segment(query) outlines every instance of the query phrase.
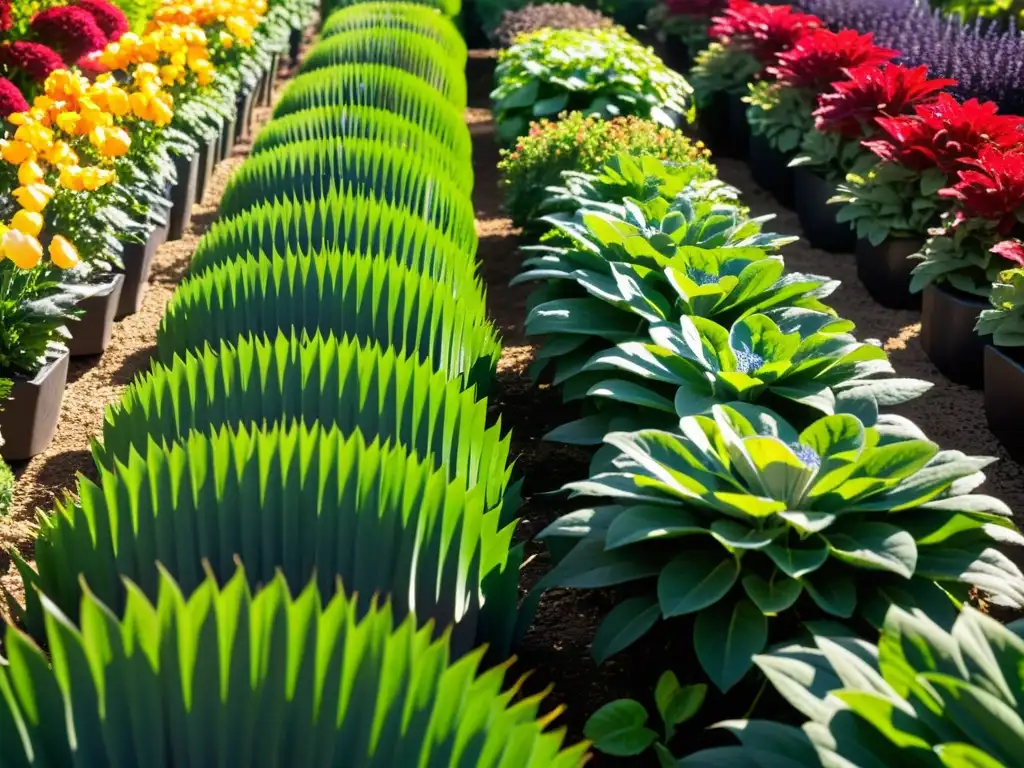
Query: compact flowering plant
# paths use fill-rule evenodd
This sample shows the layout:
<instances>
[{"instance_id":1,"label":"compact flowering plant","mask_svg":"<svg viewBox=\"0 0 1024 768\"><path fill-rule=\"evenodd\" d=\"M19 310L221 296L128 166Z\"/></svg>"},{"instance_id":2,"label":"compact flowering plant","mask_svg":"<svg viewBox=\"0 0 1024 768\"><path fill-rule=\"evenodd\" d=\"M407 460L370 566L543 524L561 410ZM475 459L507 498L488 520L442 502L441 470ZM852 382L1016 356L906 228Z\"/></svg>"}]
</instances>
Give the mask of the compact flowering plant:
<instances>
[{"instance_id":1,"label":"compact flowering plant","mask_svg":"<svg viewBox=\"0 0 1024 768\"><path fill-rule=\"evenodd\" d=\"M990 300L992 308L982 311L975 330L982 335L991 335L996 346L1001 347L1024 347L1024 245L1019 241L1004 241L1000 250L1000 254L1017 265L1013 268L1002 271L993 285Z\"/></svg>"},{"instance_id":2,"label":"compact flowering plant","mask_svg":"<svg viewBox=\"0 0 1024 768\"><path fill-rule=\"evenodd\" d=\"M790 50L779 54L775 64L767 68L767 78L751 86L750 93L744 100L751 105L747 113L752 132L764 136L772 147L786 153L796 150L814 126L815 101L819 94L825 93L834 82L846 79L846 72L859 67L876 67L895 58L897 51L875 46L871 33L862 35L851 29L836 33L822 28L808 31Z\"/></svg>"},{"instance_id":3,"label":"compact flowering plant","mask_svg":"<svg viewBox=\"0 0 1024 768\"><path fill-rule=\"evenodd\" d=\"M667 0L654 6L647 15L647 28L654 30L662 39L677 38L692 52L703 50L710 41L709 32L712 18L725 10L727 4L726 0Z\"/></svg>"},{"instance_id":4,"label":"compact flowering plant","mask_svg":"<svg viewBox=\"0 0 1024 768\"><path fill-rule=\"evenodd\" d=\"M698 106L705 105L718 93L724 92L738 94L743 93L749 81L762 73L778 54L791 48L807 31L822 26L816 17L795 12L787 5L762 5L746 0L731 0L723 14L713 19L709 34L714 42L698 56L690 76Z\"/></svg>"},{"instance_id":5,"label":"compact flowering plant","mask_svg":"<svg viewBox=\"0 0 1024 768\"><path fill-rule=\"evenodd\" d=\"M103 48L109 41L107 36L100 27L92 13L85 9L74 6L63 6L45 9L32 18L29 25L30 34L37 39L51 45L61 56L65 63L72 64L83 56Z\"/></svg>"}]
</instances>

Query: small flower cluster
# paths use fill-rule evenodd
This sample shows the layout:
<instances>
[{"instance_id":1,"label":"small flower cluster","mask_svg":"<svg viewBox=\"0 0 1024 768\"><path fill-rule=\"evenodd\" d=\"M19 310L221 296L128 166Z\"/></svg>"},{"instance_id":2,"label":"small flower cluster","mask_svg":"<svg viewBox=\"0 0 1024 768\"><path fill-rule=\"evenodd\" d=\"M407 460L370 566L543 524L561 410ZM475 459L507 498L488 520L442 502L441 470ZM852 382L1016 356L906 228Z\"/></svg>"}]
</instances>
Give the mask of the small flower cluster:
<instances>
[{"instance_id":1,"label":"small flower cluster","mask_svg":"<svg viewBox=\"0 0 1024 768\"><path fill-rule=\"evenodd\" d=\"M208 45L207 35L202 28L193 24L185 25L167 24L155 28L141 36L130 33L122 37L118 42L108 45L96 58L96 64L105 70L136 71L141 67L147 71L156 66L161 82L166 86L207 86L213 81L215 70Z\"/></svg>"}]
</instances>

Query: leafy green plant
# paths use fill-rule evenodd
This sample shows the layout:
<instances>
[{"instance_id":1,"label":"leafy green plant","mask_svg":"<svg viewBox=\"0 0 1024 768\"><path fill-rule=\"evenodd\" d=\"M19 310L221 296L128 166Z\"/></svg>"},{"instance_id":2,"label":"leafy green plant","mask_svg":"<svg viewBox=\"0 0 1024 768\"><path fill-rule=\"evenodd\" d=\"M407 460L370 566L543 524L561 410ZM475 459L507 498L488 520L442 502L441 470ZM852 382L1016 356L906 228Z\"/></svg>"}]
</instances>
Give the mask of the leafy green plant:
<instances>
[{"instance_id":1,"label":"leafy green plant","mask_svg":"<svg viewBox=\"0 0 1024 768\"><path fill-rule=\"evenodd\" d=\"M638 757L653 748L662 768L675 768L677 763L667 746L675 736L677 727L685 723L698 713L703 704L707 689L706 685L681 686L674 672L666 670L659 678L655 691L655 702L662 725L662 735L647 727L648 713L642 704L632 699L619 699L603 706L589 718L584 728L584 734L597 751L617 757Z\"/></svg>"},{"instance_id":2,"label":"leafy green plant","mask_svg":"<svg viewBox=\"0 0 1024 768\"><path fill-rule=\"evenodd\" d=\"M300 68L301 72L306 73L344 64L375 64L392 66L417 76L422 82L439 91L456 107L462 109L466 106L466 80L463 63L452 57L442 44L413 30L376 27L370 30L356 29L337 33L321 41L307 54Z\"/></svg>"},{"instance_id":3,"label":"leafy green plant","mask_svg":"<svg viewBox=\"0 0 1024 768\"><path fill-rule=\"evenodd\" d=\"M607 435L606 442L620 451L614 470L566 487L576 495L598 498L600 506L571 512L544 530L539 537L575 545L542 582L542 587L604 588L637 581L630 596L614 608L599 628L591 652L601 662L643 636L658 620L693 615L693 640L696 657L714 685L726 691L744 677L769 641L769 618L784 615L802 623L825 617L844 622L857 633L882 624L890 604L926 609L938 620L949 619L974 586L1001 604L1024 606L1024 574L996 547L1024 543L1007 506L995 498L969 493L985 480L981 470L994 460L939 450L907 419L885 414L870 428L851 415L825 416L801 432L765 409L741 404L712 407L712 415L683 418L677 434L655 430Z\"/></svg>"},{"instance_id":4,"label":"leafy green plant","mask_svg":"<svg viewBox=\"0 0 1024 768\"><path fill-rule=\"evenodd\" d=\"M1017 765L1024 745L1024 672L1024 626L1019 621L1007 626L968 606L960 613L951 629L920 611L894 607L888 612L878 646L845 637L816 636L813 646L791 646L757 658L757 663L780 694L809 720L800 728L756 722L734 724L742 747L726 747L703 755L704 760L724 759L726 749L741 760L757 753L763 760L800 758L799 764L962 766L1006 768Z\"/></svg>"},{"instance_id":5,"label":"leafy green plant","mask_svg":"<svg viewBox=\"0 0 1024 768\"><path fill-rule=\"evenodd\" d=\"M746 96L741 100L750 105L745 113L753 135L764 137L771 147L785 154L793 153L799 148L804 137L813 130L814 99L801 89L782 87L775 83L763 80L751 83Z\"/></svg>"},{"instance_id":6,"label":"leafy green plant","mask_svg":"<svg viewBox=\"0 0 1024 768\"><path fill-rule=\"evenodd\" d=\"M8 258L0 261L0 373L7 377L14 375L33 377L52 359L66 350L65 340L70 337L66 325L78 315L75 305L78 298L61 279L61 270L45 265L29 270L18 269Z\"/></svg>"},{"instance_id":7,"label":"leafy green plant","mask_svg":"<svg viewBox=\"0 0 1024 768\"><path fill-rule=\"evenodd\" d=\"M1006 269L1009 262L993 252L994 241L1000 238L983 219L967 219L957 224L946 219L942 228L936 228L924 243L919 252L909 257L921 261L913 270L910 288L912 292L919 292L930 284L947 284L958 291L988 300L993 285L999 281L1000 273Z\"/></svg>"},{"instance_id":8,"label":"leafy green plant","mask_svg":"<svg viewBox=\"0 0 1024 768\"><path fill-rule=\"evenodd\" d=\"M459 16L462 11L462 0L405 0L403 1L436 9L447 16L454 18ZM323 9L326 12L330 12L336 9L354 6L358 6L366 2L366 0L328 0Z\"/></svg>"},{"instance_id":9,"label":"leafy green plant","mask_svg":"<svg viewBox=\"0 0 1024 768\"><path fill-rule=\"evenodd\" d=\"M0 457L0 518L6 517L12 506L15 481L15 477L9 466ZM0 446L2 446L2 436L0 436Z\"/></svg>"},{"instance_id":10,"label":"leafy green plant","mask_svg":"<svg viewBox=\"0 0 1024 768\"><path fill-rule=\"evenodd\" d=\"M315 578L323 594L332 594L339 579L365 612L378 595L388 597L397 616L414 613L421 625L433 620L438 632L454 624L453 643L462 652L489 638L478 638L481 606L488 600L514 616L516 608L516 580L483 581L507 566L514 522L501 525L502 507L487 507L484 487L456 478L409 453L406 448L319 426L221 427L206 433L192 432L179 442L150 440L145 449L100 472L98 485L83 479L78 498L58 502L53 512L42 517L35 549L35 569L15 558L27 588L24 610L9 599L11 610L37 638L43 630L45 610L36 588L75 621L84 589L119 613L130 598L119 576L130 578L148 597L156 596L161 563L188 593L199 587L208 572L227 579L240 558L251 584L268 583L280 570L290 583L301 584ZM500 648L507 647L510 638L493 638Z\"/></svg>"},{"instance_id":11,"label":"leafy green plant","mask_svg":"<svg viewBox=\"0 0 1024 768\"><path fill-rule=\"evenodd\" d=\"M441 141L456 148L456 153L469 159L472 155L472 146L462 110L456 107L435 89L425 88L422 79L393 66L361 64L343 64L300 75L290 82L275 107L274 120L293 113L319 107L374 107L388 111L410 120Z\"/></svg>"},{"instance_id":12,"label":"leafy green plant","mask_svg":"<svg viewBox=\"0 0 1024 768\"><path fill-rule=\"evenodd\" d=\"M564 172L587 173L596 172L616 156L644 158L650 157L688 169L694 178L712 179L716 174L716 169L708 160L709 154L700 142L694 143L679 131L667 128L652 121L634 117L618 117L607 120L574 112L560 115L557 121L543 119L530 125L529 133L519 139L512 150L502 150L502 158L498 165L505 193L505 204L516 226L525 226L534 221L543 202L545 191L560 182Z\"/></svg>"},{"instance_id":13,"label":"leafy green plant","mask_svg":"<svg viewBox=\"0 0 1024 768\"><path fill-rule=\"evenodd\" d=\"M258 204L235 216L219 219L199 242L190 263L190 273L196 275L211 267L249 255L295 252L317 252L341 247L353 252L395 254L404 264L421 269L439 261L471 264L477 248L475 220L466 217L464 201L442 200L431 206L428 217L420 216L403 206L379 201L372 194L342 193L335 190L320 198L308 201L288 196Z\"/></svg>"},{"instance_id":14,"label":"leafy green plant","mask_svg":"<svg viewBox=\"0 0 1024 768\"><path fill-rule=\"evenodd\" d=\"M713 98L720 94L743 94L747 89L747 85L765 66L749 52L735 46L727 46L719 42L713 42L696 55L694 65L690 71L689 78L694 90L694 100L698 111L709 106Z\"/></svg>"},{"instance_id":15,"label":"leafy green plant","mask_svg":"<svg viewBox=\"0 0 1024 768\"><path fill-rule=\"evenodd\" d=\"M935 167L920 173L897 163L880 162L864 173L851 173L846 176L846 183L838 185L837 194L828 201L843 204L836 214L837 222L848 222L856 232L858 238L877 246L891 238L924 238L929 229L937 224L943 208L942 198L937 195L938 190L946 186L946 175Z\"/></svg>"},{"instance_id":16,"label":"leafy green plant","mask_svg":"<svg viewBox=\"0 0 1024 768\"><path fill-rule=\"evenodd\" d=\"M526 134L535 118L552 117L566 111L607 118L623 115L633 115L651 119L672 129L691 116L690 100L691 88L682 76L667 68L650 49L645 48L619 27L579 30L543 29L520 38L514 46L501 52L495 74L497 85L491 95L494 101L498 138L507 144Z\"/></svg>"},{"instance_id":17,"label":"leafy green plant","mask_svg":"<svg viewBox=\"0 0 1024 768\"><path fill-rule=\"evenodd\" d=\"M663 44L678 39L690 54L694 54L705 49L710 44L709 31L713 13L711 12L712 4L708 3L708 14L693 14L677 12L666 2L658 2L647 12L646 27L656 33Z\"/></svg>"},{"instance_id":18,"label":"leafy green plant","mask_svg":"<svg viewBox=\"0 0 1024 768\"><path fill-rule=\"evenodd\" d=\"M994 345L1001 347L1017 347L1024 346L1024 268L1014 268L1000 273L998 281L993 285L990 297L992 308L982 311L976 327L977 332L982 335L992 335Z\"/></svg>"},{"instance_id":19,"label":"leafy green plant","mask_svg":"<svg viewBox=\"0 0 1024 768\"><path fill-rule=\"evenodd\" d=\"M362 256L333 250L307 255L290 255L241 259L214 267L182 283L169 303L158 332L159 359L169 361L176 355L222 341L233 341L244 333L275 334L279 331L331 334L377 343L429 362L448 375L482 387L490 382L501 348L488 317L483 289L471 266L435 264L433 274L410 270L386 255Z\"/></svg>"},{"instance_id":20,"label":"leafy green plant","mask_svg":"<svg viewBox=\"0 0 1024 768\"><path fill-rule=\"evenodd\" d=\"M222 588L208 576L188 598L164 569L157 574L152 603L141 588L129 582L124 617L116 617L97 596L87 592L75 612L82 619L80 630L51 602L44 603L46 636L53 666L26 635L10 627L5 635L8 663L0 666L0 723L6 767L121 764L205 768L228 764L274 768L298 765L323 768L344 764L375 768L418 765L427 768L506 766L520 768L575 768L585 760L586 744L563 749L563 732L546 730L551 716L540 717L541 696L517 696L520 684L503 691L507 664L482 672L482 650L453 661L447 638L433 639L432 627L418 629L411 617L396 624L391 607L374 604L365 611L336 589L321 593L312 584L293 599L283 576L271 574L264 588L253 595L246 582L253 577L239 567Z\"/></svg>"},{"instance_id":21,"label":"leafy green plant","mask_svg":"<svg viewBox=\"0 0 1024 768\"><path fill-rule=\"evenodd\" d=\"M468 55L466 43L457 26L437 9L426 5L406 1L402 2L364 2L337 10L324 21L321 31L321 40L343 33L356 31L369 32L383 28L413 31L431 39L440 44L453 60L464 65Z\"/></svg>"}]
</instances>

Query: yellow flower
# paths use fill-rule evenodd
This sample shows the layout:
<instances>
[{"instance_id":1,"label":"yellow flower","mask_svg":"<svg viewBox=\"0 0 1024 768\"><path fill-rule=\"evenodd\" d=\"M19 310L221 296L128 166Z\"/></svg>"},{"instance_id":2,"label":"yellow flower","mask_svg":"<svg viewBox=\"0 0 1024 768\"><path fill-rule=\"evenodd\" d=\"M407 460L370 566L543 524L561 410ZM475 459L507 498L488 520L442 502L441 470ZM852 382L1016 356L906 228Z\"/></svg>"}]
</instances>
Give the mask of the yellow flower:
<instances>
[{"instance_id":1,"label":"yellow flower","mask_svg":"<svg viewBox=\"0 0 1024 768\"><path fill-rule=\"evenodd\" d=\"M160 68L160 78L163 83L168 84L177 84L183 79L184 73L183 67L171 64L173 65L165 65Z\"/></svg>"},{"instance_id":2,"label":"yellow flower","mask_svg":"<svg viewBox=\"0 0 1024 768\"><path fill-rule=\"evenodd\" d=\"M45 154L45 158L50 164L59 168L68 165L76 165L79 161L77 154L73 151L68 143L62 140L57 140L53 145Z\"/></svg>"},{"instance_id":3,"label":"yellow flower","mask_svg":"<svg viewBox=\"0 0 1024 768\"><path fill-rule=\"evenodd\" d=\"M18 177L19 183L24 186L42 182L44 179L44 172L37 162L33 161L26 161L19 166Z\"/></svg>"},{"instance_id":4,"label":"yellow flower","mask_svg":"<svg viewBox=\"0 0 1024 768\"><path fill-rule=\"evenodd\" d=\"M76 135L81 117L77 112L62 112L57 116L56 123L59 129L65 133L71 135Z\"/></svg>"},{"instance_id":5,"label":"yellow flower","mask_svg":"<svg viewBox=\"0 0 1024 768\"><path fill-rule=\"evenodd\" d=\"M48 249L51 261L58 267L62 269L70 269L78 265L80 261L78 252L73 244L61 235L55 235L52 240Z\"/></svg>"},{"instance_id":6,"label":"yellow flower","mask_svg":"<svg viewBox=\"0 0 1024 768\"><path fill-rule=\"evenodd\" d=\"M120 117L127 115L130 111L130 105L127 92L120 88L114 88L110 89L106 96L107 108L113 115Z\"/></svg>"},{"instance_id":7,"label":"yellow flower","mask_svg":"<svg viewBox=\"0 0 1024 768\"><path fill-rule=\"evenodd\" d=\"M0 244L5 256L11 260L16 266L22 269L31 269L39 265L42 260L43 252L42 246L37 238L23 233L15 229L8 229L4 234Z\"/></svg>"},{"instance_id":8,"label":"yellow flower","mask_svg":"<svg viewBox=\"0 0 1024 768\"><path fill-rule=\"evenodd\" d=\"M221 31L219 35L219 42L222 48L229 50L234 46L234 38L228 31Z\"/></svg>"},{"instance_id":9,"label":"yellow flower","mask_svg":"<svg viewBox=\"0 0 1024 768\"><path fill-rule=\"evenodd\" d=\"M18 140L12 140L10 141L4 141L0 150L0 154L6 162L17 165L30 161L35 159L36 153L26 142Z\"/></svg>"},{"instance_id":10,"label":"yellow flower","mask_svg":"<svg viewBox=\"0 0 1024 768\"><path fill-rule=\"evenodd\" d=\"M42 212L51 200L54 194L54 189L42 183L37 183L16 188L12 194L22 208L34 212Z\"/></svg>"},{"instance_id":11,"label":"yellow flower","mask_svg":"<svg viewBox=\"0 0 1024 768\"><path fill-rule=\"evenodd\" d=\"M104 157L121 157L129 151L131 144L131 140L128 134L122 127L111 127L97 126L90 134L90 141Z\"/></svg>"},{"instance_id":12,"label":"yellow flower","mask_svg":"<svg viewBox=\"0 0 1024 768\"><path fill-rule=\"evenodd\" d=\"M36 122L28 122L18 127L15 133L15 139L25 142L38 152L46 151L53 144L53 134L50 129Z\"/></svg>"},{"instance_id":13,"label":"yellow flower","mask_svg":"<svg viewBox=\"0 0 1024 768\"><path fill-rule=\"evenodd\" d=\"M17 230L26 235L37 237L42 230L44 222L43 217L40 213L28 211L23 209L15 213L12 218L10 228Z\"/></svg>"},{"instance_id":14,"label":"yellow flower","mask_svg":"<svg viewBox=\"0 0 1024 768\"><path fill-rule=\"evenodd\" d=\"M81 181L83 189L89 191L94 191L114 180L115 176L114 172L94 166L90 166L81 169Z\"/></svg>"},{"instance_id":15,"label":"yellow flower","mask_svg":"<svg viewBox=\"0 0 1024 768\"><path fill-rule=\"evenodd\" d=\"M59 184L66 189L77 192L81 192L85 189L82 177L82 168L76 164L65 166L61 168L59 179Z\"/></svg>"}]
</instances>

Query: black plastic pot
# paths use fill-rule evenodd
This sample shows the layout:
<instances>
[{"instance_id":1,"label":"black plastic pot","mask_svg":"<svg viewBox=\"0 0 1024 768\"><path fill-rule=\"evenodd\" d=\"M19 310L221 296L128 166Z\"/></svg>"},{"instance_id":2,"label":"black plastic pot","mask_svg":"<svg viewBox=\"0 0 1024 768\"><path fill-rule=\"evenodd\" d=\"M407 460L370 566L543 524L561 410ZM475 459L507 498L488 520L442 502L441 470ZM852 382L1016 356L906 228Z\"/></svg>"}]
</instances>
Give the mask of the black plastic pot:
<instances>
[{"instance_id":1,"label":"black plastic pot","mask_svg":"<svg viewBox=\"0 0 1024 768\"><path fill-rule=\"evenodd\" d=\"M749 150L748 161L753 179L761 187L772 194L780 204L792 208L794 204L794 181L793 170L787 166L793 156L784 154L772 147L763 135L750 133L748 143Z\"/></svg>"},{"instance_id":2,"label":"black plastic pot","mask_svg":"<svg viewBox=\"0 0 1024 768\"><path fill-rule=\"evenodd\" d=\"M249 135L253 110L255 91L255 86L248 86L239 91L236 104L235 143Z\"/></svg>"},{"instance_id":3,"label":"black plastic pot","mask_svg":"<svg viewBox=\"0 0 1024 768\"><path fill-rule=\"evenodd\" d=\"M730 136L729 140L732 153L735 158L741 160L747 160L751 134L746 115L747 105L741 101L742 94L729 94L728 99L729 123Z\"/></svg>"},{"instance_id":4,"label":"black plastic pot","mask_svg":"<svg viewBox=\"0 0 1024 768\"><path fill-rule=\"evenodd\" d=\"M236 126L238 119L237 114L226 120L223 125L218 150L217 163L230 157L234 149L236 130Z\"/></svg>"},{"instance_id":5,"label":"black plastic pot","mask_svg":"<svg viewBox=\"0 0 1024 768\"><path fill-rule=\"evenodd\" d=\"M62 401L66 386L70 355L66 352L49 363L32 378L14 376L11 397L0 414L0 430L6 442L0 449L0 456L8 461L20 461L29 459L43 452L50 444L55 436L60 415Z\"/></svg>"},{"instance_id":6,"label":"black plastic pot","mask_svg":"<svg viewBox=\"0 0 1024 768\"><path fill-rule=\"evenodd\" d=\"M197 172L195 203L201 203L213 175L217 159L220 135L219 133L200 144Z\"/></svg>"},{"instance_id":7,"label":"black plastic pot","mask_svg":"<svg viewBox=\"0 0 1024 768\"><path fill-rule=\"evenodd\" d=\"M124 271L124 278L115 318L120 319L136 313L141 307L156 252L166 239L167 227L166 225L152 229L145 243L136 243L126 244L123 255Z\"/></svg>"},{"instance_id":8,"label":"black plastic pot","mask_svg":"<svg viewBox=\"0 0 1024 768\"><path fill-rule=\"evenodd\" d=\"M693 58L688 47L681 39L673 39L658 40L654 46L655 52L668 67L682 74L687 74L693 65Z\"/></svg>"},{"instance_id":9,"label":"black plastic pot","mask_svg":"<svg viewBox=\"0 0 1024 768\"><path fill-rule=\"evenodd\" d=\"M167 239L172 241L180 239L187 230L191 222L192 208L195 202L198 177L199 155L196 151L188 155L175 155L174 161L177 173L177 180L171 190L170 195L172 206L169 218Z\"/></svg>"},{"instance_id":10,"label":"black plastic pot","mask_svg":"<svg viewBox=\"0 0 1024 768\"><path fill-rule=\"evenodd\" d=\"M67 346L72 357L82 357L100 355L108 348L111 339L113 327L125 279L124 274L114 274L109 282L97 293L81 301L77 306L83 313L70 329L72 337Z\"/></svg>"},{"instance_id":11,"label":"black plastic pot","mask_svg":"<svg viewBox=\"0 0 1024 768\"><path fill-rule=\"evenodd\" d=\"M795 208L806 239L812 246L834 253L854 251L856 243L856 236L849 224L836 221L837 206L830 205L826 202L835 194L836 186L817 174L805 168L799 167L794 170L794 198Z\"/></svg>"},{"instance_id":12,"label":"black plastic pot","mask_svg":"<svg viewBox=\"0 0 1024 768\"><path fill-rule=\"evenodd\" d=\"M984 351L984 396L987 421L992 432L1007 449L1013 458L1019 461L1024 458L1024 410L1020 406L1020 398L1024 388L1024 348L1000 348L988 343Z\"/></svg>"},{"instance_id":13,"label":"black plastic pot","mask_svg":"<svg viewBox=\"0 0 1024 768\"><path fill-rule=\"evenodd\" d=\"M731 144L730 106L729 95L723 91L715 94L706 106L697 110L697 118L701 139L714 155L733 157L733 148Z\"/></svg>"},{"instance_id":14,"label":"black plastic pot","mask_svg":"<svg viewBox=\"0 0 1024 768\"><path fill-rule=\"evenodd\" d=\"M977 389L982 387L984 375L984 348L991 340L991 336L979 336L974 329L981 312L989 307L989 303L974 296L963 294L946 286L931 284L924 289L921 322L921 342L926 354L943 375L952 381Z\"/></svg>"},{"instance_id":15,"label":"black plastic pot","mask_svg":"<svg viewBox=\"0 0 1024 768\"><path fill-rule=\"evenodd\" d=\"M923 240L908 238L891 238L876 246L863 239L858 239L856 245L857 270L859 279L875 301L885 307L892 309L919 309L921 305L921 293L915 294L910 292L911 273L918 262L910 260L909 256L919 251L923 244Z\"/></svg>"},{"instance_id":16,"label":"black plastic pot","mask_svg":"<svg viewBox=\"0 0 1024 768\"><path fill-rule=\"evenodd\" d=\"M292 65L295 67L298 63L302 40L302 28L293 27L290 31L289 38L289 55Z\"/></svg>"},{"instance_id":17,"label":"black plastic pot","mask_svg":"<svg viewBox=\"0 0 1024 768\"><path fill-rule=\"evenodd\" d=\"M276 53L272 55L270 64L263 81L263 89L259 100L258 105L262 107L270 107L273 103L273 95L276 89L279 64L279 54Z\"/></svg>"}]
</instances>

